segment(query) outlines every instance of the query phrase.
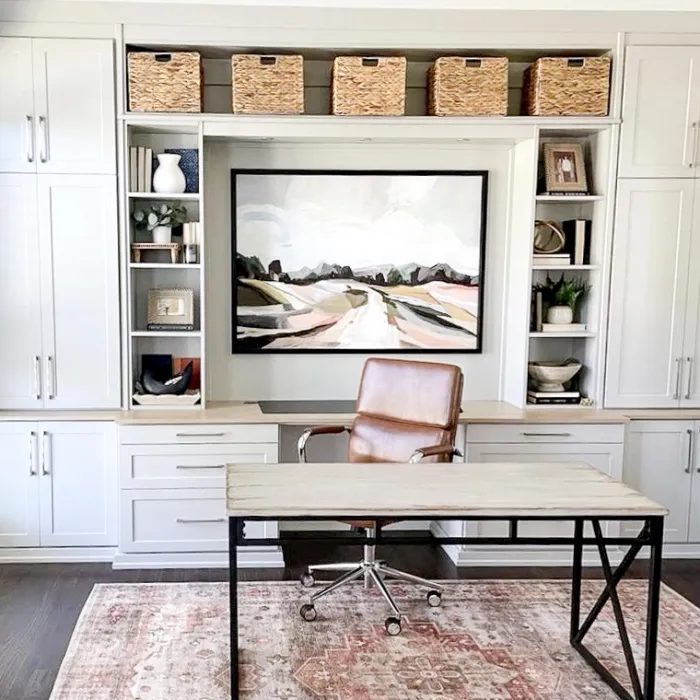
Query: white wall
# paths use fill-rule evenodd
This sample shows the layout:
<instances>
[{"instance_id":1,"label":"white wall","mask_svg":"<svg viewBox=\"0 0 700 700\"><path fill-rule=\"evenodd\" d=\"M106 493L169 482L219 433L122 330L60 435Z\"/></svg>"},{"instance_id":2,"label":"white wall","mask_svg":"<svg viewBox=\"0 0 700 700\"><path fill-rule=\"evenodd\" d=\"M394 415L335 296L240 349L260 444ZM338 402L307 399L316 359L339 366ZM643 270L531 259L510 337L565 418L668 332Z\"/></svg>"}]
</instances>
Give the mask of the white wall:
<instances>
[{"instance_id":1,"label":"white wall","mask_svg":"<svg viewBox=\"0 0 700 700\"><path fill-rule=\"evenodd\" d=\"M231 234L230 169L236 167L382 169L480 169L489 170L483 354L424 354L421 359L453 362L461 366L465 375L465 399L484 400L497 399L500 395L502 326L509 171L509 145L472 146L464 144L412 146L409 152L404 146L369 143L328 144L324 145L267 143L232 145L222 142L209 142L205 148L205 210L207 253L207 354L210 400L315 399L323 398L348 399L355 397L363 364L368 354L303 355L231 355L231 307L230 238Z\"/></svg>"}]
</instances>

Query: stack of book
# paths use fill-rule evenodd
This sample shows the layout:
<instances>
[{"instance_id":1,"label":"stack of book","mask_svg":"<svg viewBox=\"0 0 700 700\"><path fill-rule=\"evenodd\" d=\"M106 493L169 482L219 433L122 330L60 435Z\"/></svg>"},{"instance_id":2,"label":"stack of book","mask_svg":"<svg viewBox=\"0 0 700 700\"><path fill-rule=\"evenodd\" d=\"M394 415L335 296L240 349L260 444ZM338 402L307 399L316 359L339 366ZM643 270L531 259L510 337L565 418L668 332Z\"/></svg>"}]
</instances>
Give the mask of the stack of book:
<instances>
[{"instance_id":1,"label":"stack of book","mask_svg":"<svg viewBox=\"0 0 700 700\"><path fill-rule=\"evenodd\" d=\"M571 265L572 260L570 253L533 253L533 266L538 266L563 267Z\"/></svg>"},{"instance_id":2,"label":"stack of book","mask_svg":"<svg viewBox=\"0 0 700 700\"><path fill-rule=\"evenodd\" d=\"M540 405L564 404L575 405L581 403L581 395L579 391L544 392L530 389L527 395L527 400L529 404L542 404Z\"/></svg>"},{"instance_id":3,"label":"stack of book","mask_svg":"<svg viewBox=\"0 0 700 700\"><path fill-rule=\"evenodd\" d=\"M151 148L133 146L129 148L129 191L148 193L152 192L153 153Z\"/></svg>"}]
</instances>

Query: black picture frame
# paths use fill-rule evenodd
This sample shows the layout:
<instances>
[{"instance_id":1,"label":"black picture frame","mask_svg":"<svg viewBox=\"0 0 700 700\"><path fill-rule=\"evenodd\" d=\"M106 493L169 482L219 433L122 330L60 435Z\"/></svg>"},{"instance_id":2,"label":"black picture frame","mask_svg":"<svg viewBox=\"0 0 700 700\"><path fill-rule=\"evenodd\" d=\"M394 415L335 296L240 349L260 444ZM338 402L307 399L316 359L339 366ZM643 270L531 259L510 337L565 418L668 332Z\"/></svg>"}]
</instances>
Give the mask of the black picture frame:
<instances>
[{"instance_id":1,"label":"black picture frame","mask_svg":"<svg viewBox=\"0 0 700 700\"><path fill-rule=\"evenodd\" d=\"M358 170L336 169L278 169L256 168L232 168L231 173L231 195L230 199L231 239L230 279L231 283L231 354L251 355L266 354L288 355L301 354L380 354L403 355L430 354L482 354L484 345L484 325L483 320L485 304L486 258L488 194L489 171L485 170L426 169L414 170L364 169ZM400 349L382 348L373 349L357 348L255 348L243 345L237 340L237 287L235 265L237 248L236 179L238 175L300 175L377 176L458 176L481 178L480 244L479 276L479 290L476 347L467 349L459 348L404 348Z\"/></svg>"}]
</instances>

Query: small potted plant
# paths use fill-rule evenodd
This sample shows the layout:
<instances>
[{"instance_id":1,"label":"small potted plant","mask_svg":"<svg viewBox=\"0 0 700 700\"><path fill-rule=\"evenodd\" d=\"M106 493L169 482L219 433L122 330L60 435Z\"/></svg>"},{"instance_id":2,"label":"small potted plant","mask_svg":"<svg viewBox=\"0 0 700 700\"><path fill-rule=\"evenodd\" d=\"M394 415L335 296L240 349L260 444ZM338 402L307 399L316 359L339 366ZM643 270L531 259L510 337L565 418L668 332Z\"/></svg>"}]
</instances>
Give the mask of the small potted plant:
<instances>
[{"instance_id":1,"label":"small potted plant","mask_svg":"<svg viewBox=\"0 0 700 700\"><path fill-rule=\"evenodd\" d=\"M171 204L154 204L146 210L141 209L134 212L133 219L138 227L144 228L153 235L153 242L157 244L171 244L172 228L180 225L185 222L187 215L187 211L180 201L176 201Z\"/></svg>"},{"instance_id":2,"label":"small potted plant","mask_svg":"<svg viewBox=\"0 0 700 700\"><path fill-rule=\"evenodd\" d=\"M536 290L543 292L544 299L549 305L547 312L547 322L553 324L571 324L574 319L577 305L591 287L580 278L565 279L563 274L558 281L552 280L548 275L545 283L536 286Z\"/></svg>"}]
</instances>

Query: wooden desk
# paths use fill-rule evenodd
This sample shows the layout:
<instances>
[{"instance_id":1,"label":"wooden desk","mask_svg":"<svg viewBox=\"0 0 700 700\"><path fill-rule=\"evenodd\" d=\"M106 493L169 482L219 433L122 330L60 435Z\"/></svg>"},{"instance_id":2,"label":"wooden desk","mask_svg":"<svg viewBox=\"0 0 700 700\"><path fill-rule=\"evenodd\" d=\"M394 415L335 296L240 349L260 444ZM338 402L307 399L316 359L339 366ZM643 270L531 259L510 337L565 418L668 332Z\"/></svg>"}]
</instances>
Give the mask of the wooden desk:
<instances>
[{"instance_id":1,"label":"wooden desk","mask_svg":"<svg viewBox=\"0 0 700 700\"><path fill-rule=\"evenodd\" d=\"M310 464L232 464L227 468L227 511L229 518L229 556L231 620L231 697L238 699L238 661L237 546L277 544L302 537L299 533L284 533L276 539L246 539L244 520L382 519L387 518L442 520L506 520L510 522L509 536L492 538L448 537L437 539L441 544L498 545L572 545L573 553L570 643L622 700L654 700L663 525L667 509L584 463L358 464ZM642 547L650 547L645 665L642 674L637 670L616 588ZM582 642L607 600L612 604L635 695L631 695ZM580 618L583 545L597 545L606 581L606 588L582 624ZM518 522L534 520L562 520L574 522L574 537L530 538L518 535ZM644 526L637 537L604 537L600 521L611 520L643 520ZM391 541L400 544L428 543L436 540L423 536L397 539L377 528L374 538L335 535L332 541L368 544ZM616 570L610 566L606 545L629 545L629 550ZM584 535L584 522L592 524L593 536ZM322 532L311 536L322 540Z\"/></svg>"}]
</instances>

